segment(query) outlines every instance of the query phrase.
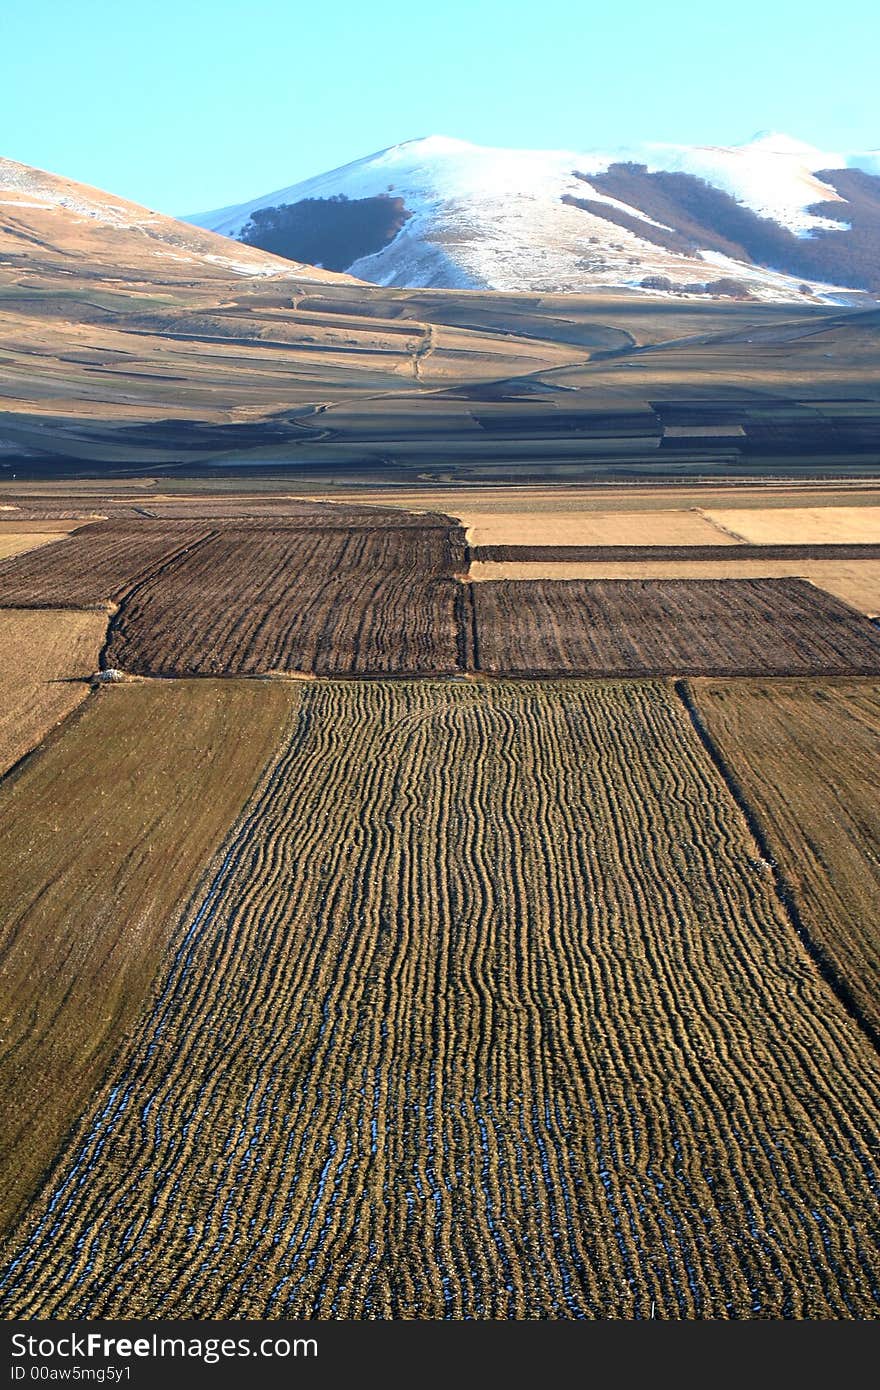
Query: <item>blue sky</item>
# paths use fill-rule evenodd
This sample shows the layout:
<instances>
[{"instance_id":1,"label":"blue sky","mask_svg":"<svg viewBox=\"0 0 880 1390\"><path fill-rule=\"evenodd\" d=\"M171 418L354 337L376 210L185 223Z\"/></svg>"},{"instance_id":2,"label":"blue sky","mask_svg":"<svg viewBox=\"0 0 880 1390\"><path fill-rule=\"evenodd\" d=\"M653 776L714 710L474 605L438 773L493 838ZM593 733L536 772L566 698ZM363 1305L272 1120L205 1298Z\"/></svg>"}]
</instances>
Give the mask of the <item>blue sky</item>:
<instances>
[{"instance_id":1,"label":"blue sky","mask_svg":"<svg viewBox=\"0 0 880 1390\"><path fill-rule=\"evenodd\" d=\"M880 30L876 4L858 0L821 8L812 0L735 0L714 13L711 0L601 0L436 0L426 3L292 3L288 0L153 0L141 6L122 0L1 0L0 29L3 75L0 85L0 154L101 187L169 213L196 212L261 194L406 139L438 133L489 144L573 149L609 148L649 139L699 143L740 143L759 129L779 129L832 150L880 147L876 65Z\"/></svg>"}]
</instances>

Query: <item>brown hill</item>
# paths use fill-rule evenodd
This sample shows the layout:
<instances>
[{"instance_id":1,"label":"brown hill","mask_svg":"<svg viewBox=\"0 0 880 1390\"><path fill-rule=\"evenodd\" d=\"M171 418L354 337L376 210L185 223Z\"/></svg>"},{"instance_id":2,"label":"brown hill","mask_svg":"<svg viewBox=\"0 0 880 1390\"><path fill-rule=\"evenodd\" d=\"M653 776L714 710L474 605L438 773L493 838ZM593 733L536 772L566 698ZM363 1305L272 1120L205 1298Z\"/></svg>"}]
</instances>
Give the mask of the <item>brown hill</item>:
<instances>
[{"instance_id":1,"label":"brown hill","mask_svg":"<svg viewBox=\"0 0 880 1390\"><path fill-rule=\"evenodd\" d=\"M230 244L228 239L77 182L0 157L0 266L5 270L36 273L53 269L62 276L72 272L79 279L103 277L126 285L189 282L196 275L219 279L262 278L329 283L352 282L349 277L282 259L256 248Z\"/></svg>"}]
</instances>

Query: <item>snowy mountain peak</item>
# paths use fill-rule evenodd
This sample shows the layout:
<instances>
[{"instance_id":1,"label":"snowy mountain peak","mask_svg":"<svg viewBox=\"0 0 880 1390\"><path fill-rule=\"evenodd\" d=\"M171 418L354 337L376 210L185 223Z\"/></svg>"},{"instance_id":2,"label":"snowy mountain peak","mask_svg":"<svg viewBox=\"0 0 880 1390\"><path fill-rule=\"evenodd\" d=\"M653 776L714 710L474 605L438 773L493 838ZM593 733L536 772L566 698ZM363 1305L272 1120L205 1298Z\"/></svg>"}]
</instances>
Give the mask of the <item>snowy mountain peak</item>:
<instances>
[{"instance_id":1,"label":"snowy mountain peak","mask_svg":"<svg viewBox=\"0 0 880 1390\"><path fill-rule=\"evenodd\" d=\"M626 288L653 292L734 293L769 300L814 299L847 302L860 291L880 292L880 184L877 156L826 152L779 131L760 131L742 146L646 144L629 148L584 151L495 148L437 134L402 142L337 169L253 200L188 219L247 243L386 285L557 292Z\"/></svg>"},{"instance_id":2,"label":"snowy mountain peak","mask_svg":"<svg viewBox=\"0 0 880 1390\"><path fill-rule=\"evenodd\" d=\"M453 155L478 148L473 143L461 139L440 134L433 134L403 142L391 148L401 151L412 151L419 149L427 155Z\"/></svg>"},{"instance_id":3,"label":"snowy mountain peak","mask_svg":"<svg viewBox=\"0 0 880 1390\"><path fill-rule=\"evenodd\" d=\"M825 157L818 148L806 142L801 141L783 132L764 130L757 132L748 142L736 148L746 151L761 152L799 157L806 157L809 161L815 156Z\"/></svg>"}]
</instances>

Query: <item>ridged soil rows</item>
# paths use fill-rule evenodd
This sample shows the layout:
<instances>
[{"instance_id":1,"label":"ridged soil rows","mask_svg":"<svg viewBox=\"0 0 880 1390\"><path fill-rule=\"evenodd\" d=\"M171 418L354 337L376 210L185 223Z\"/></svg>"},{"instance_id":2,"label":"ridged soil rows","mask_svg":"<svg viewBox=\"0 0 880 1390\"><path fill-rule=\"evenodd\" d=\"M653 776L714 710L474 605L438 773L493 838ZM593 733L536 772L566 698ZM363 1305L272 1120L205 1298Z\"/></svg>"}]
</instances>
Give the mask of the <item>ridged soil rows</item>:
<instances>
[{"instance_id":1,"label":"ridged soil rows","mask_svg":"<svg viewBox=\"0 0 880 1390\"><path fill-rule=\"evenodd\" d=\"M171 965L105 1086L7 1251L1 1305L8 1317L650 1317L869 1317L878 1314L878 1058L802 949L743 819L672 688L660 684L395 682L304 684L291 732L179 927Z\"/></svg>"}]
</instances>

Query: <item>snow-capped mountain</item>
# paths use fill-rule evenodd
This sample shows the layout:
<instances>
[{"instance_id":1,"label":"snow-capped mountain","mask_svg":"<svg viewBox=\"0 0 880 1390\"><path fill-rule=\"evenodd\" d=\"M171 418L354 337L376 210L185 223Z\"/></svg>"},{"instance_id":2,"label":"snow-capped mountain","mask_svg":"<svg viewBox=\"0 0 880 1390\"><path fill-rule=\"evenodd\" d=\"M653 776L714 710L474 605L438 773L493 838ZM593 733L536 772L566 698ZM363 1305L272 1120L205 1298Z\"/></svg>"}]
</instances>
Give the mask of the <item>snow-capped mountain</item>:
<instances>
[{"instance_id":1,"label":"snow-capped mountain","mask_svg":"<svg viewBox=\"0 0 880 1390\"><path fill-rule=\"evenodd\" d=\"M333 171L243 203L186 218L194 224L298 260L309 260L381 285L559 292L625 287L649 292L736 293L769 300L848 302L866 292L880 296L880 150L858 154L822 150L777 133L761 133L746 144L731 147L652 144L614 152L541 151L488 148L441 136L405 142Z\"/></svg>"}]
</instances>

